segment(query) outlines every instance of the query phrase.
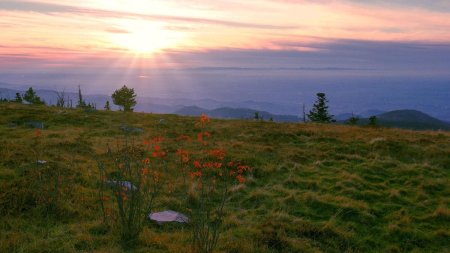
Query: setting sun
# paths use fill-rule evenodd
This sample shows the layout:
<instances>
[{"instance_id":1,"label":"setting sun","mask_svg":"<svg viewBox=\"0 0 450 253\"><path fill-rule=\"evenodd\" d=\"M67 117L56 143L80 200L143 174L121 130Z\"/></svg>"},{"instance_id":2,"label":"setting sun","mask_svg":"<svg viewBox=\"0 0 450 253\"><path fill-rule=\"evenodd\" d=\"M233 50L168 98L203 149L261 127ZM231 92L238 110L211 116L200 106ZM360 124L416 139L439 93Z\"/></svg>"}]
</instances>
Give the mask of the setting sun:
<instances>
[{"instance_id":1,"label":"setting sun","mask_svg":"<svg viewBox=\"0 0 450 253\"><path fill-rule=\"evenodd\" d=\"M0 252L178 252L182 253L259 252L450 252L450 0L54 0L0 0Z\"/></svg>"},{"instance_id":2,"label":"setting sun","mask_svg":"<svg viewBox=\"0 0 450 253\"><path fill-rule=\"evenodd\" d=\"M128 22L121 24L119 32L113 34L111 39L113 44L126 49L136 54L151 54L167 48L173 47L180 42L183 36L180 32L177 32L166 29L162 24L146 22Z\"/></svg>"}]
</instances>

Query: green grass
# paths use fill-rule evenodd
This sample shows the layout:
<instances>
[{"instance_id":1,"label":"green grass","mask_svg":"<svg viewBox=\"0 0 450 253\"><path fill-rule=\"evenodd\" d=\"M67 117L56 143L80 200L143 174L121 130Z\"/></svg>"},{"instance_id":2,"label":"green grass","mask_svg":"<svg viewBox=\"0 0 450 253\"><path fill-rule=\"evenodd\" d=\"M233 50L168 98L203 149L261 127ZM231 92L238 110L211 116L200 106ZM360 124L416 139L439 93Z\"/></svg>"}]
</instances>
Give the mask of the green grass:
<instances>
[{"instance_id":1,"label":"green grass","mask_svg":"<svg viewBox=\"0 0 450 253\"><path fill-rule=\"evenodd\" d=\"M392 129L310 124L288 124L232 120L213 120L208 127L216 146L225 149L230 156L251 166L252 170L244 186L236 186L227 209L224 230L218 246L217 252L444 252L450 248L450 137L449 132L413 131ZM122 252L116 232L101 227L101 216L96 197L97 164L95 159L106 153L108 144L113 145L124 136L119 127L124 124L144 129L145 133L131 136L138 144L145 138L163 135L168 139L167 150L174 153L178 144L170 139L182 134L194 135L199 131L195 126L198 119L181 116L97 111L97 112L3 103L0 108L0 252ZM159 226L149 222L141 235L140 242L129 252L189 252L189 228L184 226ZM182 197L174 194L159 196L155 210L176 209L182 205ZM35 137L35 130L23 126L26 121L43 121L46 127L39 138ZM50 185L60 182L58 197ZM54 197L55 202L43 203L37 200ZM49 164L37 166L35 160L47 160ZM44 179L40 173L44 170L52 171ZM158 123L163 117L165 124Z\"/></svg>"}]
</instances>

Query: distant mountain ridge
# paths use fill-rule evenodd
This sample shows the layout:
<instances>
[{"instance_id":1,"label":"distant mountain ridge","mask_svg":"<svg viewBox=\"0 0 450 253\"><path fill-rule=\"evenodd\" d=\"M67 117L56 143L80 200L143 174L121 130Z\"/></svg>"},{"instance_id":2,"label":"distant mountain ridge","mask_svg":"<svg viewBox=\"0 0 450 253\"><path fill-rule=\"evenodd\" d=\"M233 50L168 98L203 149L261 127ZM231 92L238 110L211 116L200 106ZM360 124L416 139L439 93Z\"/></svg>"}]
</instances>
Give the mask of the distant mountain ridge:
<instances>
[{"instance_id":1,"label":"distant mountain ridge","mask_svg":"<svg viewBox=\"0 0 450 253\"><path fill-rule=\"evenodd\" d=\"M185 107L195 105L210 110L222 107L241 108L253 108L258 111L269 111L274 114L290 114L293 112L292 107L288 105L276 104L268 102L255 101L249 100L236 102L234 101L219 101L207 98L201 99L177 98L164 98L152 97L138 96L135 111L151 112L156 113L172 113ZM97 105L100 110L108 99L111 102L111 97L107 95L103 95L99 94L95 95L89 94L82 94L87 103L93 103ZM57 93L55 90L45 89L35 89L37 95L41 97L46 103L51 105L56 103L57 98ZM15 89L1 87L8 85L0 82L0 98L14 99L16 92L24 93L26 89L19 88ZM77 92L70 92L66 91L65 94L68 100L72 100L74 106L79 98ZM111 103L112 109L116 109L118 108Z\"/></svg>"},{"instance_id":2,"label":"distant mountain ridge","mask_svg":"<svg viewBox=\"0 0 450 253\"><path fill-rule=\"evenodd\" d=\"M259 111L254 109L244 108L240 108L222 107L210 110L196 106L186 106L174 112L175 114L187 116L199 116L202 112L213 118L234 119L255 119L255 113L257 113L260 119L268 120L272 119L277 122L297 122L300 120L297 116L291 115L283 115L273 114L266 111Z\"/></svg>"},{"instance_id":3,"label":"distant mountain ridge","mask_svg":"<svg viewBox=\"0 0 450 253\"><path fill-rule=\"evenodd\" d=\"M286 114L275 114L274 111L263 110L263 108L275 108L274 104L270 103L251 101L246 101L237 103L216 101L211 99L191 100L193 99L166 99L160 98L138 97L135 111L151 112L156 113L173 113L182 115L197 116L204 112L214 118L254 119L255 112L258 112L260 117L266 120L272 119L278 122L298 122L302 120L298 116ZM369 109L353 116L360 118L359 125L367 125L369 116L377 116L378 124L382 126L421 130L450 130L450 123L445 121L440 120L418 110L397 110L385 112L375 109ZM87 94L83 96L86 102L96 104L98 109L102 109L107 100L111 101L110 96L104 95L91 95ZM57 92L53 90L43 89L37 89L37 94L49 104L55 104L57 97ZM0 98L14 99L16 92L24 93L24 90L9 89L0 87ZM68 101L72 100L73 107L77 105L78 94L74 92L65 92ZM338 122L344 123L353 114L349 113L339 114L335 117ZM119 109L111 103L112 110ZM281 110L281 107L275 110L276 111ZM193 107L192 104L198 104Z\"/></svg>"},{"instance_id":4,"label":"distant mountain ridge","mask_svg":"<svg viewBox=\"0 0 450 253\"><path fill-rule=\"evenodd\" d=\"M172 113L191 116L197 116L204 112L212 117L219 118L253 119L256 111L265 121L271 118L275 121L282 122L298 122L299 118L293 115L274 114L265 110L261 110L261 108L273 108L277 110L275 104L262 102L250 101L245 101L238 103L216 101L211 99L192 100L190 99L165 99L159 98L137 97L137 104L134 111L140 111L158 113ZM92 103L96 105L98 109L102 109L107 100L111 102L111 98L106 95L83 95L84 100L88 103ZM57 92L53 90L39 89L35 91L46 103L51 105L55 104L57 97ZM13 99L16 92L23 93L25 91L5 88L0 88L0 96L9 99ZM78 100L78 94L74 92L65 92L66 99L69 103L71 100L74 107ZM189 105L197 103L208 108L194 106ZM111 103L112 109L116 110L119 108ZM246 107L234 108L234 105ZM257 109L249 109L247 106L252 107Z\"/></svg>"},{"instance_id":5,"label":"distant mountain ridge","mask_svg":"<svg viewBox=\"0 0 450 253\"><path fill-rule=\"evenodd\" d=\"M375 109L369 109L356 114L352 113L342 113L337 115L336 114L334 118L338 121L345 121L352 117L367 118L371 116L376 116L387 112Z\"/></svg>"},{"instance_id":6,"label":"distant mountain ridge","mask_svg":"<svg viewBox=\"0 0 450 253\"><path fill-rule=\"evenodd\" d=\"M380 123L387 126L391 126L408 128L417 129L450 130L450 124L446 122L442 121L422 112L415 110L410 110L407 109L403 110L397 110L384 113L377 116Z\"/></svg>"},{"instance_id":7,"label":"distant mountain ridge","mask_svg":"<svg viewBox=\"0 0 450 253\"><path fill-rule=\"evenodd\" d=\"M408 129L419 130L450 130L450 123L437 119L427 114L420 111L407 109L401 110L396 110L383 113L376 115L377 119L377 124L382 126L402 128ZM358 125L364 125L368 124L369 120L368 118L360 118ZM342 120L341 122L346 122L346 120Z\"/></svg>"}]
</instances>

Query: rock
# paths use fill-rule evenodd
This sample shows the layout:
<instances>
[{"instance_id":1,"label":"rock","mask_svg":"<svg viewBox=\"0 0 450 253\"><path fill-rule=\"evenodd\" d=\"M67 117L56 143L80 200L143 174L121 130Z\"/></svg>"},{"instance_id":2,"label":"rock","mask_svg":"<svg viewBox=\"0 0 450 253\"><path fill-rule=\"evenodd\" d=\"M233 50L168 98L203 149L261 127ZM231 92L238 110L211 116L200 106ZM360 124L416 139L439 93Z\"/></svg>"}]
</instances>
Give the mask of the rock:
<instances>
[{"instance_id":1,"label":"rock","mask_svg":"<svg viewBox=\"0 0 450 253\"><path fill-rule=\"evenodd\" d=\"M151 213L149 215L149 219L155 221L159 224L165 223L168 222L172 222L187 223L189 219L188 218L188 217L181 213L174 211L170 210L166 210L166 211Z\"/></svg>"},{"instance_id":2,"label":"rock","mask_svg":"<svg viewBox=\"0 0 450 253\"><path fill-rule=\"evenodd\" d=\"M47 161L43 160L37 160L37 163L41 165L43 165L47 163Z\"/></svg>"},{"instance_id":3,"label":"rock","mask_svg":"<svg viewBox=\"0 0 450 253\"><path fill-rule=\"evenodd\" d=\"M144 130L140 128L128 126L127 125L123 125L119 128L123 131L127 133L135 133L139 134L144 133Z\"/></svg>"},{"instance_id":4,"label":"rock","mask_svg":"<svg viewBox=\"0 0 450 253\"><path fill-rule=\"evenodd\" d=\"M168 124L167 123L167 121L166 120L161 118L161 120L160 118L158 123L164 125Z\"/></svg>"},{"instance_id":5,"label":"rock","mask_svg":"<svg viewBox=\"0 0 450 253\"><path fill-rule=\"evenodd\" d=\"M121 181L111 180L107 180L106 183L111 186L114 187L118 185L125 187L129 190L133 190L133 191L137 189L136 186L134 186L131 182L127 181Z\"/></svg>"},{"instance_id":6,"label":"rock","mask_svg":"<svg viewBox=\"0 0 450 253\"><path fill-rule=\"evenodd\" d=\"M24 123L26 127L40 129L44 129L44 123L39 121L28 121Z\"/></svg>"}]
</instances>

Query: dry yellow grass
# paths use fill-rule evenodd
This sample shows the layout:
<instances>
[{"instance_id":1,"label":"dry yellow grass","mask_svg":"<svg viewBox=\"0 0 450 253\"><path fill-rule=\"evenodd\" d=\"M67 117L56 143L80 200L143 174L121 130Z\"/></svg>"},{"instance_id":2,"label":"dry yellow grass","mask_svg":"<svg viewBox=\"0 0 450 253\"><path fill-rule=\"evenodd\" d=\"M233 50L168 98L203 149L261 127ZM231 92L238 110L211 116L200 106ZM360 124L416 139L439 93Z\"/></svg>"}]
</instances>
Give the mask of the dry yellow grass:
<instances>
[{"instance_id":1,"label":"dry yellow grass","mask_svg":"<svg viewBox=\"0 0 450 253\"><path fill-rule=\"evenodd\" d=\"M234 186L225 222L223 235L218 247L218 252L385 252L394 251L441 252L450 248L448 233L450 198L450 132L439 132L313 124L294 124L229 120L212 120L209 126L215 145L226 150L232 158L248 163L253 169L244 186ZM95 159L106 152L107 147L123 140L122 124L141 128L146 132L132 136L139 145L142 139L162 135L167 136L167 151L174 153L178 144L172 139L180 134L195 136L197 119L172 115L111 112L95 112L4 103L0 107L0 252L121 252L116 233L112 231L102 231L96 195L97 164ZM56 209L56 216L49 216L37 205L29 199L38 188L32 188L38 174L35 170L37 159L46 161L54 168L64 172L64 199ZM188 226L159 226L149 222L141 235L140 242L133 251L138 252L189 252ZM159 197L157 209L173 208L181 205L180 197L174 194ZM23 123L32 120L44 121L47 127L38 138L34 129L24 127ZM181 182L173 181L172 191L176 191ZM158 124L161 118L165 118L166 124ZM174 171L177 164L170 163Z\"/></svg>"}]
</instances>

